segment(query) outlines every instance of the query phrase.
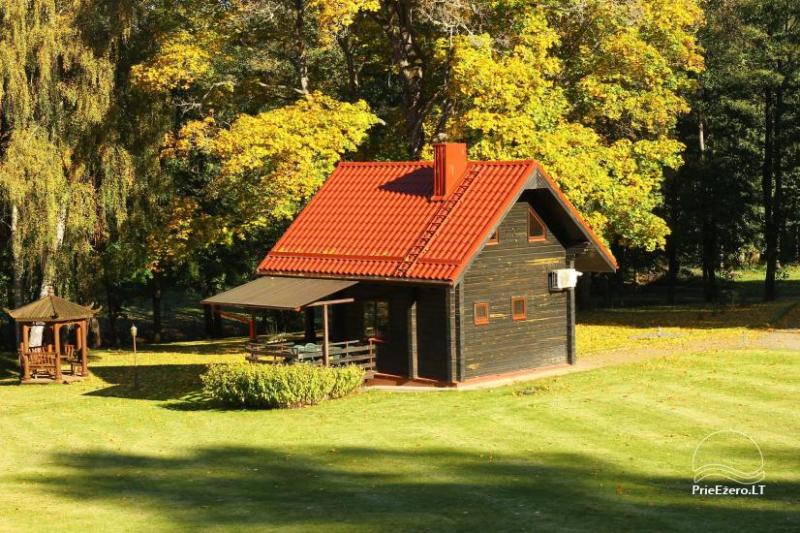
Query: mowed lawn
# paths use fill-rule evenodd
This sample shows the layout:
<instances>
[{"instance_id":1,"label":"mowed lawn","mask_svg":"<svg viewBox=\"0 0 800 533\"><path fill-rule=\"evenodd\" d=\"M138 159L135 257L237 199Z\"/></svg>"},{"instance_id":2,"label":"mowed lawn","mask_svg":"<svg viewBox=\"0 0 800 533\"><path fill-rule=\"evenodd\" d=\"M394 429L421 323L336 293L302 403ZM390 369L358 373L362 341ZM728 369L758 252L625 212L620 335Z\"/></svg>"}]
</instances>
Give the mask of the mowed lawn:
<instances>
[{"instance_id":1,"label":"mowed lawn","mask_svg":"<svg viewBox=\"0 0 800 533\"><path fill-rule=\"evenodd\" d=\"M0 387L0 531L183 531L250 528L299 531L393 531L422 530L542 531L731 530L800 531L800 415L800 353L773 351L737 351L684 355L575 374L492 390L424 393L371 392L301 410L249 412L212 409L198 393L198 375L209 360L240 359L236 343L175 344L138 356L140 389L134 391L132 356L99 350L92 364L94 379L69 386L20 386L9 376ZM692 497L692 454L703 437L722 428L746 432L763 448L767 489L762 497ZM728 450L732 457L751 451L745 446Z\"/></svg>"}]
</instances>

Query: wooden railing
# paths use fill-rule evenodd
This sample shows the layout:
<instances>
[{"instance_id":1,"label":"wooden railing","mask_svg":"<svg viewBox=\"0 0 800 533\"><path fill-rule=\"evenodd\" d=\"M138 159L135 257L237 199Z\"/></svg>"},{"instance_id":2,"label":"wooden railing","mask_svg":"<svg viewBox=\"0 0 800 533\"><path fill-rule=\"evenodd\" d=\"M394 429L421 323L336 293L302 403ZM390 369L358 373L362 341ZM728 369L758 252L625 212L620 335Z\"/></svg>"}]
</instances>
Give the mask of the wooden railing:
<instances>
[{"instance_id":1,"label":"wooden railing","mask_svg":"<svg viewBox=\"0 0 800 533\"><path fill-rule=\"evenodd\" d=\"M322 346L316 344L296 345L286 342L259 343L250 341L246 346L248 353L247 360L252 362L283 363L289 364L303 362L322 365L324 359ZM371 342L365 343L355 340L329 343L329 359L331 366L342 366L350 364L356 365L371 373L375 371L375 343Z\"/></svg>"}]
</instances>

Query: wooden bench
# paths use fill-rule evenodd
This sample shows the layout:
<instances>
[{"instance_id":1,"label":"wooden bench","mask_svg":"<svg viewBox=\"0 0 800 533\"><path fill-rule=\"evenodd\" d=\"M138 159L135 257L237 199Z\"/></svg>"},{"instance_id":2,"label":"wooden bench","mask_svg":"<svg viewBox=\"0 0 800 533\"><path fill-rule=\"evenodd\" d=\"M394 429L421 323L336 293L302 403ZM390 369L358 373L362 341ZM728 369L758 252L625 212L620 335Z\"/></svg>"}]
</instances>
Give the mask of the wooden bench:
<instances>
[{"instance_id":1,"label":"wooden bench","mask_svg":"<svg viewBox=\"0 0 800 533\"><path fill-rule=\"evenodd\" d=\"M61 380L61 361L60 354L54 351L52 344L45 347L29 347L26 352L21 344L20 347L20 359L22 363L23 375L23 380L27 381L41 372L46 373L57 380Z\"/></svg>"}]
</instances>

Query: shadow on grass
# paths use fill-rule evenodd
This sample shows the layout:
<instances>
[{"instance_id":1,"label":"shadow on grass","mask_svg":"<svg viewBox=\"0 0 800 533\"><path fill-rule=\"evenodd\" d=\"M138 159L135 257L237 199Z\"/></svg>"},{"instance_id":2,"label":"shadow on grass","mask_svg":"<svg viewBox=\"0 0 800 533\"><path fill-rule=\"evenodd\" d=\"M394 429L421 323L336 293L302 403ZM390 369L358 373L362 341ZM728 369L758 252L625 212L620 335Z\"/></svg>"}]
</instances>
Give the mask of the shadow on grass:
<instances>
[{"instance_id":1,"label":"shadow on grass","mask_svg":"<svg viewBox=\"0 0 800 533\"><path fill-rule=\"evenodd\" d=\"M181 458L108 452L60 453L51 460L63 467L56 475L24 477L20 481L45 489L58 498L123 507L134 512L136 507L161 516L166 525L188 530L225 527L292 528L299 530L414 530L525 531L546 530L597 531L695 531L699 528L712 531L753 530L790 531L800 529L800 511L796 505L798 483L769 482L764 497L692 497L690 471L681 478L637 474L633 468L622 468L583 454L526 454L499 456L447 449L416 451L379 449L370 447L326 448L317 447L289 448L212 447L189 451Z\"/></svg>"},{"instance_id":2,"label":"shadow on grass","mask_svg":"<svg viewBox=\"0 0 800 533\"><path fill-rule=\"evenodd\" d=\"M0 352L0 385L6 385L17 384L20 376L19 361L17 354L13 354L8 352Z\"/></svg>"},{"instance_id":3,"label":"shadow on grass","mask_svg":"<svg viewBox=\"0 0 800 533\"><path fill-rule=\"evenodd\" d=\"M233 354L245 354L244 347L247 340L245 337L234 337L230 338L204 341L196 341L155 344L139 344L139 352L160 353L195 354L206 355Z\"/></svg>"},{"instance_id":4,"label":"shadow on grass","mask_svg":"<svg viewBox=\"0 0 800 533\"><path fill-rule=\"evenodd\" d=\"M92 373L107 383L108 387L85 393L90 396L167 401L177 401L188 409L205 407L205 399L201 392L202 384L199 377L207 367L202 364L170 364L168 365L124 366L101 366L91 368Z\"/></svg>"}]
</instances>

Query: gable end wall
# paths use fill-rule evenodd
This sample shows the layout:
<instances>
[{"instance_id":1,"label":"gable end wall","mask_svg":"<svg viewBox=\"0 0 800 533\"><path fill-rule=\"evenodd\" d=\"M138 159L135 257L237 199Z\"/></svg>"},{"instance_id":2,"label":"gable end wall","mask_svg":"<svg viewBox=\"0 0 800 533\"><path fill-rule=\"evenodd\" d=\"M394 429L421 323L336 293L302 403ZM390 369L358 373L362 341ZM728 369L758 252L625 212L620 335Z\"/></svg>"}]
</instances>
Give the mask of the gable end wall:
<instances>
[{"instance_id":1,"label":"gable end wall","mask_svg":"<svg viewBox=\"0 0 800 533\"><path fill-rule=\"evenodd\" d=\"M548 271L566 266L565 249L548 230L545 242L527 242L527 219L528 201L521 200L514 205L499 226L499 244L485 246L463 276L463 313L460 330L463 371L466 379L558 364L567 363L567 295L563 292L551 293L548 289ZM489 301L490 321L485 325L474 325L474 302ZM523 320L512 320L511 299L515 296L526 296L527 318Z\"/></svg>"}]
</instances>

